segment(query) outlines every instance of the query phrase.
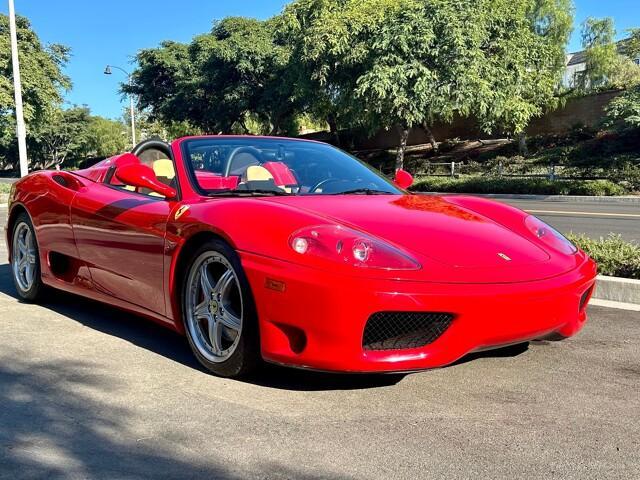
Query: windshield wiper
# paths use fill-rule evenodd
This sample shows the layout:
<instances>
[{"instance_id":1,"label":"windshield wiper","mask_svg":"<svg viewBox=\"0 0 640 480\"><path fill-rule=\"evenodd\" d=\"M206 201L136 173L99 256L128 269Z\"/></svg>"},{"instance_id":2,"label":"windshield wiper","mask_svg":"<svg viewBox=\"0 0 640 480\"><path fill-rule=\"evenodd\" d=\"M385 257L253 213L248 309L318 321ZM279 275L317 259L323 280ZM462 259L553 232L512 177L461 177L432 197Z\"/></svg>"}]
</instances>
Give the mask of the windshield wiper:
<instances>
[{"instance_id":1,"label":"windshield wiper","mask_svg":"<svg viewBox=\"0 0 640 480\"><path fill-rule=\"evenodd\" d=\"M330 195L347 195L351 194L372 195L393 195L394 193L392 192L380 190L365 188L357 188L359 189L354 189L341 192L333 193Z\"/></svg>"},{"instance_id":2,"label":"windshield wiper","mask_svg":"<svg viewBox=\"0 0 640 480\"><path fill-rule=\"evenodd\" d=\"M265 196L288 196L292 194L283 191L279 191L262 189L253 189L251 190L228 190L216 192L208 192L206 196L215 197L219 196L238 197Z\"/></svg>"}]
</instances>

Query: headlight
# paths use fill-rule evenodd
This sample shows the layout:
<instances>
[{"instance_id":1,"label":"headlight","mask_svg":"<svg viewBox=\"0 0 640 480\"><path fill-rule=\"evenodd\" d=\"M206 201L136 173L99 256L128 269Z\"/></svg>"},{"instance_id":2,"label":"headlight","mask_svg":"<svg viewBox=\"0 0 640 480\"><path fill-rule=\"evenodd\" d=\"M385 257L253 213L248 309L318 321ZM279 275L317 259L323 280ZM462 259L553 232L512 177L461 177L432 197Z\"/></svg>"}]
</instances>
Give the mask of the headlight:
<instances>
[{"instance_id":1,"label":"headlight","mask_svg":"<svg viewBox=\"0 0 640 480\"><path fill-rule=\"evenodd\" d=\"M527 229L548 246L562 253L569 254L573 254L577 252L577 248L566 238L562 234L533 215L526 217L525 222Z\"/></svg>"},{"instance_id":2,"label":"headlight","mask_svg":"<svg viewBox=\"0 0 640 480\"><path fill-rule=\"evenodd\" d=\"M292 249L298 254L313 256L356 267L391 270L417 270L421 268L420 264L408 254L393 246L381 240L350 228L337 225L321 225L319 226L303 228L292 235L289 242Z\"/></svg>"}]
</instances>

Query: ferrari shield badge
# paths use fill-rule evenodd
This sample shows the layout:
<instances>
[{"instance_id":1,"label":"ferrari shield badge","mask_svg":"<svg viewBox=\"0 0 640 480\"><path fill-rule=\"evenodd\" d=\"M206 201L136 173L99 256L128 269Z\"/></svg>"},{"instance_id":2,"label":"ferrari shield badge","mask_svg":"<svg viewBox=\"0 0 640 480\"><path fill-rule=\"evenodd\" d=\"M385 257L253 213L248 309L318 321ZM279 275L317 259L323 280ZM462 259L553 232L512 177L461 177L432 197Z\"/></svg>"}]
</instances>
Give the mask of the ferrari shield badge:
<instances>
[{"instance_id":1,"label":"ferrari shield badge","mask_svg":"<svg viewBox=\"0 0 640 480\"><path fill-rule=\"evenodd\" d=\"M176 212L174 217L176 221L188 211L190 207L187 205L182 205Z\"/></svg>"}]
</instances>

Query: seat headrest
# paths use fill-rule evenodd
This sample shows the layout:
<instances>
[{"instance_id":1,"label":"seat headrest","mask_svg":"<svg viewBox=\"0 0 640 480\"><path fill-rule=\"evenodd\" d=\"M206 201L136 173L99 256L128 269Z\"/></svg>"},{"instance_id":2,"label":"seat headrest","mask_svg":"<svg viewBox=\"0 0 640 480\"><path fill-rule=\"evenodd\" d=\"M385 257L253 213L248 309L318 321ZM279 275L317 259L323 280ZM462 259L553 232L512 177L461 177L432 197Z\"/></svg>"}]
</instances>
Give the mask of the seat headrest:
<instances>
[{"instance_id":1,"label":"seat headrest","mask_svg":"<svg viewBox=\"0 0 640 480\"><path fill-rule=\"evenodd\" d=\"M261 166L254 165L248 167L243 177L245 182L260 181L266 181L274 179L273 175L265 168Z\"/></svg>"},{"instance_id":2,"label":"seat headrest","mask_svg":"<svg viewBox=\"0 0 640 480\"><path fill-rule=\"evenodd\" d=\"M160 159L153 162L152 167L154 172L157 177L163 177L169 179L175 178L175 171L173 161L168 159Z\"/></svg>"}]
</instances>

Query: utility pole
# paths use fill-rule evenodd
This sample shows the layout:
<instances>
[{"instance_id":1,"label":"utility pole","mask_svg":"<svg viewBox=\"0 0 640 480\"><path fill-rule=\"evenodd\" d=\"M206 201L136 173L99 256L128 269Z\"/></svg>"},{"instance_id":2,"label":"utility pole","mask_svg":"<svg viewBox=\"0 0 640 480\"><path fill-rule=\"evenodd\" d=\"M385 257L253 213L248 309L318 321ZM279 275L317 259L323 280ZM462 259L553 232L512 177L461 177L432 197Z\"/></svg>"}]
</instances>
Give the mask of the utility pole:
<instances>
[{"instance_id":1,"label":"utility pole","mask_svg":"<svg viewBox=\"0 0 640 480\"><path fill-rule=\"evenodd\" d=\"M17 134L21 177L28 175L28 164L26 142L26 129L24 121L21 82L18 53L17 30L15 16L14 0L9 0L9 14L10 26L11 48L13 72L13 76L15 100L16 128Z\"/></svg>"}]
</instances>

